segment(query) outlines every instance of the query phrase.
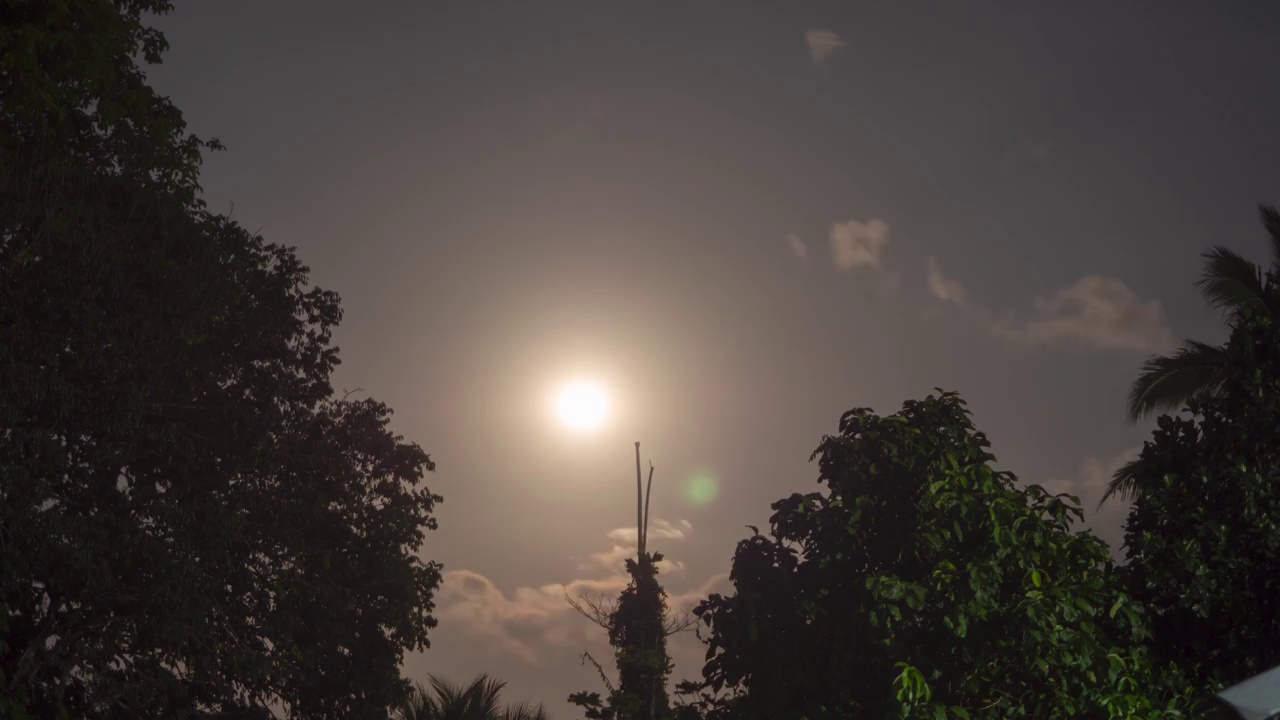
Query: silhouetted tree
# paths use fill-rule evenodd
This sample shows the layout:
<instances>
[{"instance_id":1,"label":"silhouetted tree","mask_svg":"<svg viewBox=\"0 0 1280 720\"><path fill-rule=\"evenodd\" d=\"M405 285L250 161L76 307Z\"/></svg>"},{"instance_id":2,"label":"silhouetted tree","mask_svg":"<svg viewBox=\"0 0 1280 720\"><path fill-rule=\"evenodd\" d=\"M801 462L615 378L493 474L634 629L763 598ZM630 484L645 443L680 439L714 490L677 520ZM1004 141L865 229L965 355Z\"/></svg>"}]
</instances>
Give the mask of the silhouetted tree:
<instances>
[{"instance_id":1,"label":"silhouetted tree","mask_svg":"<svg viewBox=\"0 0 1280 720\"><path fill-rule=\"evenodd\" d=\"M1171 356L1156 356L1148 360L1130 392L1129 413L1136 420L1158 410L1179 410L1192 400L1219 396L1222 390L1224 357L1222 348L1188 340L1177 353ZM1197 286L1211 305L1224 311L1229 324L1234 326L1245 309L1275 312L1280 310L1267 275L1280 269L1280 217L1275 208L1263 205L1259 209L1263 224L1269 235L1273 257L1272 266L1266 270L1226 247L1216 246L1204 253L1205 267Z\"/></svg>"},{"instance_id":2,"label":"silhouetted tree","mask_svg":"<svg viewBox=\"0 0 1280 720\"><path fill-rule=\"evenodd\" d=\"M504 706L500 700L501 691L507 683L482 674L467 685L455 685L433 675L429 677L429 687L420 684L416 685L413 692L396 713L397 720L547 720L547 715L543 706L524 703L512 706Z\"/></svg>"},{"instance_id":3,"label":"silhouetted tree","mask_svg":"<svg viewBox=\"0 0 1280 720\"><path fill-rule=\"evenodd\" d=\"M425 452L388 431L390 410L380 402L335 397L329 379L338 358L329 336L342 315L337 295L309 286L307 269L290 249L272 244L204 208L195 182L202 142L186 134L179 111L147 87L134 55L157 61L164 38L142 25L143 14L167 11L169 3L147 0L4 1L0 6L0 717L272 717L271 706L293 717L384 717L410 690L397 669L405 650L425 647L441 567L417 558L437 497L420 484L433 463Z\"/></svg>"},{"instance_id":4,"label":"silhouetted tree","mask_svg":"<svg viewBox=\"0 0 1280 720\"><path fill-rule=\"evenodd\" d=\"M1129 411L1131 419L1137 420L1159 410L1179 411L1192 401L1225 397L1229 387L1229 360L1225 347L1189 340L1171 356L1154 356L1148 360L1129 392ZM1280 317L1280 294L1276 291L1280 262L1280 215L1274 207L1262 205L1259 209L1262 222L1269 236L1273 258L1271 268L1264 269L1228 248L1217 246L1204 253L1205 267L1197 286L1210 304L1223 311L1233 332L1249 317L1260 314ZM1138 460L1134 460L1117 470L1103 497L1103 502L1113 496L1131 500L1138 490L1134 481Z\"/></svg>"},{"instance_id":5,"label":"silhouetted tree","mask_svg":"<svg viewBox=\"0 0 1280 720\"><path fill-rule=\"evenodd\" d=\"M1259 309L1242 311L1225 349L1226 391L1222 397L1192 401L1189 417L1162 416L1151 440L1146 443L1130 480L1137 497L1126 526L1127 574L1132 593L1151 609L1156 656L1183 667L1204 692L1213 692L1280 663L1280 323L1275 313Z\"/></svg>"},{"instance_id":6,"label":"silhouetted tree","mask_svg":"<svg viewBox=\"0 0 1280 720\"><path fill-rule=\"evenodd\" d=\"M648 502L651 495L653 470L651 465L647 488L643 488L638 443L636 443L637 511L637 558L626 560L626 570L631 579L614 606L593 603L584 597L580 603L568 598L571 605L585 616L608 631L610 644L614 649L618 678L617 688L610 684L603 670L589 654L583 656L595 665L609 689L609 697L603 698L596 692L582 692L571 694L569 701L584 708L590 720L647 720L670 717L671 709L666 684L673 666L667 650L666 637L692 626L692 618L669 615L666 603L666 595L657 578L661 553L649 553L647 546Z\"/></svg>"},{"instance_id":7,"label":"silhouetted tree","mask_svg":"<svg viewBox=\"0 0 1280 720\"><path fill-rule=\"evenodd\" d=\"M682 683L679 693L699 696L693 706L710 720L819 720L825 718L1088 718L1166 716L1165 679L1152 670L1141 647L1146 633L1141 609L1120 589L1106 545L1088 533L1071 530L1082 514L1074 498L1050 495L1037 486L1020 488L1011 474L994 470L985 435L974 430L962 400L952 392L905 403L901 412L884 418L858 408L841 417L838 436L826 437L815 452L828 493L795 494L774 504L769 535L756 535L737 544L730 577L735 593L711 596L694 610L707 627L708 654L701 681Z\"/></svg>"}]
</instances>

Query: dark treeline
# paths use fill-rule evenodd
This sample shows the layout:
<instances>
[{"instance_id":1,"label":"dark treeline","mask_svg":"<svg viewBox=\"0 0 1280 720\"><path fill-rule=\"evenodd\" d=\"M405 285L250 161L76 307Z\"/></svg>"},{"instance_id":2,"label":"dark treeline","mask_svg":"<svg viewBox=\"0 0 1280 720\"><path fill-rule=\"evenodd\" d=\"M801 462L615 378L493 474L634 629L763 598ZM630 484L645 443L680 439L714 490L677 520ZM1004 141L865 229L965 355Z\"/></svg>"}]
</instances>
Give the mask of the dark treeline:
<instances>
[{"instance_id":1,"label":"dark treeline","mask_svg":"<svg viewBox=\"0 0 1280 720\"><path fill-rule=\"evenodd\" d=\"M188 134L180 111L148 87L139 62L158 62L166 44L145 18L170 9L164 0L0 0L0 718L546 718L542 707L503 703L500 680L410 682L400 671L405 652L428 649L441 566L419 558L440 499L423 484L433 462L419 446L389 432L386 404L335 393L329 378L339 359L330 334L342 315L337 295L314 287L294 249L274 244L203 205L198 182L201 154L221 147ZM1202 697L1280 663L1280 333L1280 216L1265 207L1261 215L1276 261L1261 269L1224 247L1208 251L1199 288L1231 327L1222 347L1192 342L1142 368L1129 399L1134 419L1165 410L1139 458L1116 473L1109 495L1132 501L1122 563L1081 522L1079 499L1045 492L1001 471L958 394L940 391L888 415L851 409L815 450L822 488L774 502L769 527L740 541L731 560L731 592L703 599L691 618L670 617L641 516L637 558L626 561L631 583L614 604L578 607L609 632L617 685L597 663L606 688L570 697L592 720L816 720L831 718L1169 718L1199 716ZM667 636L694 627L707 649L701 676L671 685Z\"/></svg>"}]
</instances>

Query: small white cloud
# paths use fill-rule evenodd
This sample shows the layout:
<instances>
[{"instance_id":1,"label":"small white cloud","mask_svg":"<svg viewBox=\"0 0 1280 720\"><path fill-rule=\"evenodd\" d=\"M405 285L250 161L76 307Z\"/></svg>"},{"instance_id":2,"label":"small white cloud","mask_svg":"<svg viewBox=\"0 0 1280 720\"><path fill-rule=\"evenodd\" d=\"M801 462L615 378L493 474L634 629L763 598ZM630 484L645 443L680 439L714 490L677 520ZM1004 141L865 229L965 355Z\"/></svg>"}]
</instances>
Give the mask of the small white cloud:
<instances>
[{"instance_id":1,"label":"small white cloud","mask_svg":"<svg viewBox=\"0 0 1280 720\"><path fill-rule=\"evenodd\" d=\"M676 523L654 517L650 521L647 533L647 540L659 539L684 540L692 533L693 527L687 520L681 520ZM607 537L620 541L635 543L637 539L637 531L635 527L625 527L612 530L607 533Z\"/></svg>"},{"instance_id":2,"label":"small white cloud","mask_svg":"<svg viewBox=\"0 0 1280 720\"><path fill-rule=\"evenodd\" d=\"M615 571L625 567L625 561L636 556L638 549L634 546L615 545L608 551L599 552L589 554L585 561L579 563L579 570L604 570ZM682 561L671 559L664 556L656 565L660 573L667 575L685 571L686 567Z\"/></svg>"},{"instance_id":3,"label":"small white cloud","mask_svg":"<svg viewBox=\"0 0 1280 720\"><path fill-rule=\"evenodd\" d=\"M830 229L829 235L832 260L839 269L846 271L860 267L869 267L880 270L880 254L888 240L889 226L878 218L865 223L855 220L833 223Z\"/></svg>"},{"instance_id":4,"label":"small white cloud","mask_svg":"<svg viewBox=\"0 0 1280 720\"><path fill-rule=\"evenodd\" d=\"M1034 305L1038 315L1024 323L1010 334L1032 343L1045 343L1063 341L1077 341L1099 349L1128 350L1158 353L1170 350L1175 343L1168 324L1166 313L1158 301L1140 299L1132 289L1116 278L1088 275L1047 298L1036 298Z\"/></svg>"},{"instance_id":5,"label":"small white cloud","mask_svg":"<svg viewBox=\"0 0 1280 720\"><path fill-rule=\"evenodd\" d=\"M928 286L933 295L944 302L950 302L961 306L965 305L968 299L967 290L956 280L944 276L939 264L934 256L928 256L927 260L928 278Z\"/></svg>"},{"instance_id":6,"label":"small white cloud","mask_svg":"<svg viewBox=\"0 0 1280 720\"><path fill-rule=\"evenodd\" d=\"M795 234L789 234L786 238L787 245L793 255L802 262L807 259L807 247L803 240Z\"/></svg>"},{"instance_id":7,"label":"small white cloud","mask_svg":"<svg viewBox=\"0 0 1280 720\"><path fill-rule=\"evenodd\" d=\"M828 62L836 52L848 44L834 31L822 29L810 29L805 34L805 42L814 63L820 67L826 67Z\"/></svg>"},{"instance_id":8,"label":"small white cloud","mask_svg":"<svg viewBox=\"0 0 1280 720\"><path fill-rule=\"evenodd\" d=\"M1115 472L1122 466L1140 455L1142 448L1139 446L1127 449L1109 458L1088 457L1075 477L1062 480L1051 480L1043 484L1046 490L1055 493L1065 492L1078 497L1085 515L1085 524L1111 547L1114 555L1119 557L1124 540L1124 526L1132 504L1113 498L1099 508L1099 503Z\"/></svg>"}]
</instances>

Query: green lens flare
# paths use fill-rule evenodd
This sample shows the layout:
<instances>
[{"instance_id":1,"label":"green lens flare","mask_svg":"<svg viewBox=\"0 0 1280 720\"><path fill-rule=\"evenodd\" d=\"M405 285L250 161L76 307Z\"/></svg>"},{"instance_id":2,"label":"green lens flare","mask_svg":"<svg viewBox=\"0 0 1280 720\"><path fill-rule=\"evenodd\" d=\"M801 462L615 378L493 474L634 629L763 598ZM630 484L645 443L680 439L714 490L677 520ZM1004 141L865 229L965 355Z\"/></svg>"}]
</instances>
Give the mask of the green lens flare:
<instances>
[{"instance_id":1,"label":"green lens flare","mask_svg":"<svg viewBox=\"0 0 1280 720\"><path fill-rule=\"evenodd\" d=\"M718 494L718 484L711 472L700 470L693 473L688 480L685 487L685 496L690 503L696 506L705 506L714 500Z\"/></svg>"}]
</instances>

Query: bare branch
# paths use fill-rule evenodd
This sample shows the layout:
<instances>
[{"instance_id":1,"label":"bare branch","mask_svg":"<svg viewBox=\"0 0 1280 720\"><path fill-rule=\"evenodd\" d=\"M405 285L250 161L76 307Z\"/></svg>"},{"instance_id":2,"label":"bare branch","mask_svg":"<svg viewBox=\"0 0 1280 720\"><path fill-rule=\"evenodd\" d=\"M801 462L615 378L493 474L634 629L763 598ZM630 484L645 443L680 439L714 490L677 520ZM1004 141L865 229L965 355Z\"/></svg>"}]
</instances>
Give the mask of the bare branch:
<instances>
[{"instance_id":1,"label":"bare branch","mask_svg":"<svg viewBox=\"0 0 1280 720\"><path fill-rule=\"evenodd\" d=\"M584 652L582 656L581 655L583 665L589 660L597 670L604 684L611 694L614 692L614 687L600 664L593 658L589 652Z\"/></svg>"},{"instance_id":2,"label":"bare branch","mask_svg":"<svg viewBox=\"0 0 1280 720\"><path fill-rule=\"evenodd\" d=\"M579 600L574 600L565 589L565 600L580 614L603 629L608 630L612 627L612 617L616 607L616 602L611 602L604 598L593 600L584 592L580 595Z\"/></svg>"},{"instance_id":3,"label":"bare branch","mask_svg":"<svg viewBox=\"0 0 1280 720\"><path fill-rule=\"evenodd\" d=\"M690 613L682 612L669 614L664 619L663 626L665 636L669 636L695 628L700 620Z\"/></svg>"}]
</instances>

